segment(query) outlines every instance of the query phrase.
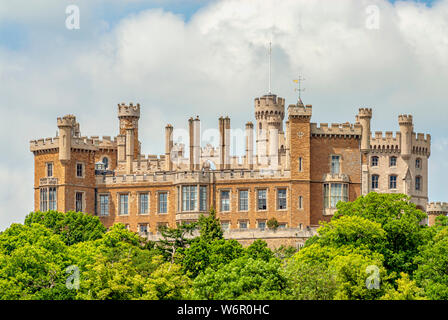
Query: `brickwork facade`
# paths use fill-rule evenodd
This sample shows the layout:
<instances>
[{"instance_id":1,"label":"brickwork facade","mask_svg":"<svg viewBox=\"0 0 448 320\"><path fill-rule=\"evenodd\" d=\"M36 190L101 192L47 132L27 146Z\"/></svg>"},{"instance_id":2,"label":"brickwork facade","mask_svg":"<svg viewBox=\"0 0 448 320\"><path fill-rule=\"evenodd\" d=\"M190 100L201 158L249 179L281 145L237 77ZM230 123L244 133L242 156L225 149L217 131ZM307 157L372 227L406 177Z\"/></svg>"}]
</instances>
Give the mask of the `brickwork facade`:
<instances>
[{"instance_id":1,"label":"brickwork facade","mask_svg":"<svg viewBox=\"0 0 448 320\"><path fill-rule=\"evenodd\" d=\"M82 137L75 116L68 115L58 119L59 133L57 137L30 141L30 149L34 154L35 210L55 209L60 211L79 210L98 216L107 228L118 222L125 224L131 230L152 237L157 237L159 225L173 226L194 221L214 207L227 236L248 244L256 238L264 238L273 246L290 243L300 246L306 238L313 234L320 221L329 221L333 215L337 201L352 201L369 191L406 193L423 211L427 208L428 194L427 168L430 151L430 135L414 134L411 116L399 116L400 131L394 136L387 132L385 137L378 132L373 136L370 131L371 109L360 108L355 123L332 124L311 122L312 106L303 104L301 100L288 106L285 124L284 99L270 94L254 100L256 124L248 122L245 128L246 153L241 160L230 154L231 129L229 117L219 119L219 146L200 146L200 117L189 119L189 157L184 156L185 145L173 141L173 127L167 124L165 132L165 155L142 155L138 132L140 105L118 104L119 131L116 137ZM446 206L428 204L428 213L433 216L445 213ZM267 229L267 222L274 217L279 224L278 234ZM433 223L434 217L427 221Z\"/></svg>"}]
</instances>

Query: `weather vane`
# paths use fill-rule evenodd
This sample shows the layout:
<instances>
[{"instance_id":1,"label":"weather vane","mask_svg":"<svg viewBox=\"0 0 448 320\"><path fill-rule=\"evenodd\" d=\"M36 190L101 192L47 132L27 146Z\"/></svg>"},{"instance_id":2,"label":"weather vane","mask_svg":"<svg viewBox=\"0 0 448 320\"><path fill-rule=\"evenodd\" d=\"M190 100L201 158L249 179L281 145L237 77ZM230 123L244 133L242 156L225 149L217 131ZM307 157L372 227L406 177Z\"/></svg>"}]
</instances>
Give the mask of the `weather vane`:
<instances>
[{"instance_id":1,"label":"weather vane","mask_svg":"<svg viewBox=\"0 0 448 320\"><path fill-rule=\"evenodd\" d=\"M307 79L303 78L300 74L298 78L299 79L294 79L293 82L299 85L298 86L298 87L294 89L294 90L298 92L299 96L299 99L301 99L301 92L305 91L305 88L302 88L302 81L304 81Z\"/></svg>"}]
</instances>

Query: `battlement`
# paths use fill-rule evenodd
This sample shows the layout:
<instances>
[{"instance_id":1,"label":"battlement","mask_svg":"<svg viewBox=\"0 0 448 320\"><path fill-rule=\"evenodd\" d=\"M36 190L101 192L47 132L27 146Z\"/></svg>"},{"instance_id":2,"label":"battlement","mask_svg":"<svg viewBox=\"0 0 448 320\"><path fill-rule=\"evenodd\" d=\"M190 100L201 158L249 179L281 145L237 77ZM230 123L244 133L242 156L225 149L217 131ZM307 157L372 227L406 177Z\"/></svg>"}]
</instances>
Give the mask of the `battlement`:
<instances>
[{"instance_id":1,"label":"battlement","mask_svg":"<svg viewBox=\"0 0 448 320\"><path fill-rule=\"evenodd\" d=\"M412 151L414 154L425 155L429 157L430 153L431 143L431 138L430 134L416 133L412 133L411 137L412 145Z\"/></svg>"},{"instance_id":2,"label":"battlement","mask_svg":"<svg viewBox=\"0 0 448 320\"><path fill-rule=\"evenodd\" d=\"M303 104L298 104L294 105L289 105L288 108L288 113L289 117L309 118L311 118L312 114L312 105L308 105L304 106Z\"/></svg>"},{"instance_id":3,"label":"battlement","mask_svg":"<svg viewBox=\"0 0 448 320\"><path fill-rule=\"evenodd\" d=\"M412 115L401 114L398 118L399 125L405 125L409 126L412 125L413 121L413 119Z\"/></svg>"},{"instance_id":4,"label":"battlement","mask_svg":"<svg viewBox=\"0 0 448 320\"><path fill-rule=\"evenodd\" d=\"M140 104L134 105L133 104L132 102L127 105L123 102L124 103L118 104L118 117L131 117L140 118Z\"/></svg>"},{"instance_id":5,"label":"battlement","mask_svg":"<svg viewBox=\"0 0 448 320\"><path fill-rule=\"evenodd\" d=\"M75 127L76 125L76 117L73 115L69 114L62 117L58 117L57 120L57 126L60 127Z\"/></svg>"},{"instance_id":6,"label":"battlement","mask_svg":"<svg viewBox=\"0 0 448 320\"><path fill-rule=\"evenodd\" d=\"M372 116L372 109L370 108L359 108L359 112L358 115L361 119L363 117L367 118L371 118Z\"/></svg>"},{"instance_id":7,"label":"battlement","mask_svg":"<svg viewBox=\"0 0 448 320\"><path fill-rule=\"evenodd\" d=\"M342 136L346 135L353 136L360 136L362 131L361 125L357 124L351 124L347 122L342 124L334 123L329 126L328 123L319 123L319 127L317 123L310 123L311 130L311 134L316 136L325 135L331 135L336 136L334 135Z\"/></svg>"},{"instance_id":8,"label":"battlement","mask_svg":"<svg viewBox=\"0 0 448 320\"><path fill-rule=\"evenodd\" d=\"M427 206L426 210L428 214L447 214L448 212L448 202L431 202L427 204Z\"/></svg>"},{"instance_id":9,"label":"battlement","mask_svg":"<svg viewBox=\"0 0 448 320\"><path fill-rule=\"evenodd\" d=\"M30 143L30 151L35 152L33 151L46 150L59 148L59 137L51 137L49 138L44 138L36 140L31 140Z\"/></svg>"},{"instance_id":10,"label":"battlement","mask_svg":"<svg viewBox=\"0 0 448 320\"><path fill-rule=\"evenodd\" d=\"M268 95L263 95L262 97L256 98L255 99L255 108L262 107L271 107L284 108L285 100L284 98L278 97L274 94L270 94Z\"/></svg>"}]
</instances>

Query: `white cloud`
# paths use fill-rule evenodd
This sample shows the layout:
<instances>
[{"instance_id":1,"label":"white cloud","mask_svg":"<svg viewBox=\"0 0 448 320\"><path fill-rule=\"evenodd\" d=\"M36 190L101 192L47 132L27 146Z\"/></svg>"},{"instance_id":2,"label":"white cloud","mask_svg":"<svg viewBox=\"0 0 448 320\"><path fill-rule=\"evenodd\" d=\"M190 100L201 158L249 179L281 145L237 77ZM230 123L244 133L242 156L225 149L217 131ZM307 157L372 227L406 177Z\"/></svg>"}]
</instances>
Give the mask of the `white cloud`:
<instances>
[{"instance_id":1,"label":"white cloud","mask_svg":"<svg viewBox=\"0 0 448 320\"><path fill-rule=\"evenodd\" d=\"M182 16L159 10L147 10L123 17L118 23L95 19L94 8L105 3L100 1L82 2L81 31L68 31L58 25L65 13L47 2L32 13L18 13L15 22L30 30L28 48L21 50L11 50L0 43L0 88L2 120L0 144L10 158L0 160L2 185L0 191L19 189L20 200L14 196L3 197L0 206L0 230L14 220L10 212L24 216L33 205L32 189L13 181L32 181L32 156L28 150L27 140L54 135L56 117L68 113L75 113L79 119L83 133L89 135L115 135L117 130L116 104L120 102L140 102L142 106L141 137L144 153L161 153L163 149L163 128L168 121L176 127L185 127L189 117L197 114L201 116L203 128L216 127L219 115L230 115L233 127L242 127L246 121L253 120L253 98L267 92L267 42L273 41L273 91L293 104L296 97L291 80L300 72L306 77L304 102L313 104L313 122L352 122L359 106L374 107L373 130L398 130L397 118L399 113L413 113L416 131L432 133L433 148L430 160L430 199L447 201L444 183L448 177L445 163L448 135L445 129L448 111L445 107L448 78L448 0L436 2L431 8L412 2L398 2L394 5L384 0L321 0L247 1L225 0L212 2L200 10L186 23ZM380 15L379 30L366 28L366 6L378 5ZM0 11L0 17L17 13L18 6ZM122 6L117 2L111 2L110 6ZM49 21L52 27L42 27Z\"/></svg>"}]
</instances>

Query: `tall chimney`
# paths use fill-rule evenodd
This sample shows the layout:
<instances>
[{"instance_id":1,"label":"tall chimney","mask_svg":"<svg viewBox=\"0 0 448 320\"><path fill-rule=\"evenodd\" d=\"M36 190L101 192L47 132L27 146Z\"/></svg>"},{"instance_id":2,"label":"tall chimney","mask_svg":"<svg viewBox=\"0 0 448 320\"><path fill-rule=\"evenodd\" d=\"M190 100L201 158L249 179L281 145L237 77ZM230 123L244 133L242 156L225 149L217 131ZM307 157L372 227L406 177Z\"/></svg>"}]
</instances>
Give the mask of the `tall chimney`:
<instances>
[{"instance_id":1,"label":"tall chimney","mask_svg":"<svg viewBox=\"0 0 448 320\"><path fill-rule=\"evenodd\" d=\"M173 147L173 126L169 123L165 128L165 171L172 171L172 163L171 154Z\"/></svg>"},{"instance_id":2,"label":"tall chimney","mask_svg":"<svg viewBox=\"0 0 448 320\"><path fill-rule=\"evenodd\" d=\"M252 122L248 122L247 124L246 122L246 167L251 170L253 169L253 126Z\"/></svg>"}]
</instances>

